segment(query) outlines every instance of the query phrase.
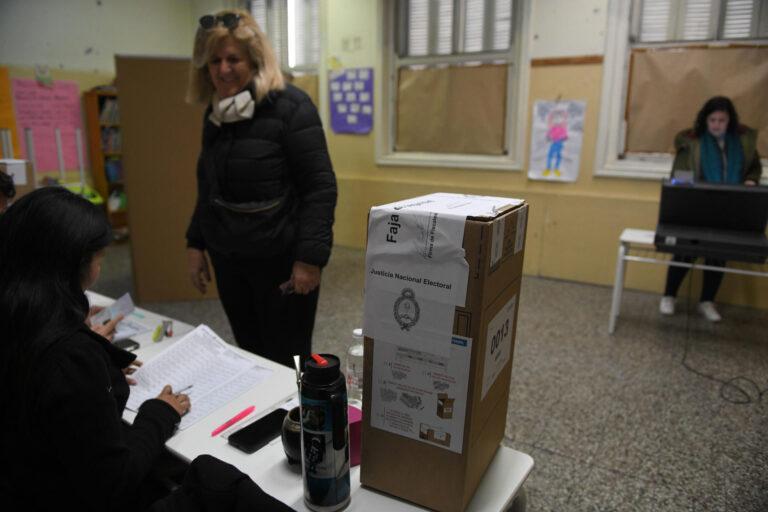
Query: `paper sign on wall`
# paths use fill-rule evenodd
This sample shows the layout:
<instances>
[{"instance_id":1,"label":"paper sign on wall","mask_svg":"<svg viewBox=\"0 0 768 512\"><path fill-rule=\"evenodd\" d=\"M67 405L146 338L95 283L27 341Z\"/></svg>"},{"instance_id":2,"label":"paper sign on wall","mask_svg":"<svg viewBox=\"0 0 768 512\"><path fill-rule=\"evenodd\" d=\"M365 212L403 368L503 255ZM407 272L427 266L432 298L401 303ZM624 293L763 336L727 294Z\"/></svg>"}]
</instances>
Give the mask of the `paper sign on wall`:
<instances>
[{"instance_id":1,"label":"paper sign on wall","mask_svg":"<svg viewBox=\"0 0 768 512\"><path fill-rule=\"evenodd\" d=\"M447 357L414 350L387 343L374 343L371 414L371 426L458 453L462 453L472 339L454 336L450 345L450 351Z\"/></svg>"},{"instance_id":2,"label":"paper sign on wall","mask_svg":"<svg viewBox=\"0 0 768 512\"><path fill-rule=\"evenodd\" d=\"M59 165L55 129L59 129L61 135L63 159L65 169L77 169L79 165L77 155L76 129L82 130L82 122L79 89L76 82L59 80L54 82L52 87L42 87L34 79L12 79L14 101L18 130L23 133L27 128L32 130L36 172L41 173L59 170ZM25 158L29 159L29 153L24 136L19 137L22 151Z\"/></svg>"},{"instance_id":3,"label":"paper sign on wall","mask_svg":"<svg viewBox=\"0 0 768 512\"><path fill-rule=\"evenodd\" d=\"M534 102L529 166L528 175L529 179L574 182L578 179L580 155L583 140L584 122L586 103L582 101L539 101Z\"/></svg>"},{"instance_id":4,"label":"paper sign on wall","mask_svg":"<svg viewBox=\"0 0 768 512\"><path fill-rule=\"evenodd\" d=\"M373 124L373 68L351 68L331 71L329 75L329 102L331 113L331 127L335 133L342 133L365 134L371 131Z\"/></svg>"}]
</instances>

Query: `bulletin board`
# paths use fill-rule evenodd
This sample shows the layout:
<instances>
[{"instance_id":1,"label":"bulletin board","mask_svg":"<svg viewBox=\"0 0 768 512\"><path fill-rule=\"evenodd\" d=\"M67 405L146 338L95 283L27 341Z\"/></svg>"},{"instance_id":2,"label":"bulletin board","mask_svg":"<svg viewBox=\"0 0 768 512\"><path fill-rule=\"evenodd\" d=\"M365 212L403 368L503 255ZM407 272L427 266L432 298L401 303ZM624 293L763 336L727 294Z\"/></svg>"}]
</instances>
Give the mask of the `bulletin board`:
<instances>
[{"instance_id":1,"label":"bulletin board","mask_svg":"<svg viewBox=\"0 0 768 512\"><path fill-rule=\"evenodd\" d=\"M632 55L626 114L627 127L626 152L661 152L672 153L674 136L681 130L692 127L697 113L706 100L713 96L721 95L730 97L733 101L742 123L759 130L758 151L764 158L768 152L768 55L768 47L756 47L645 49L634 49Z\"/></svg>"},{"instance_id":2,"label":"bulletin board","mask_svg":"<svg viewBox=\"0 0 768 512\"><path fill-rule=\"evenodd\" d=\"M187 273L185 233L197 198L196 164L199 152L203 122L204 107L189 104L184 101L189 74L190 59L116 56L117 87L119 91L126 193L129 199L128 210L135 292L139 301L187 300L216 297L215 282L211 284L205 297L192 287Z\"/></svg>"},{"instance_id":3,"label":"bulletin board","mask_svg":"<svg viewBox=\"0 0 768 512\"><path fill-rule=\"evenodd\" d=\"M398 84L396 150L401 151L423 151L432 152L499 155L504 153L505 124L507 89L507 65L488 65L475 66L453 66L437 68L417 69L406 67L399 69Z\"/></svg>"},{"instance_id":4,"label":"bulletin board","mask_svg":"<svg viewBox=\"0 0 768 512\"><path fill-rule=\"evenodd\" d=\"M59 129L61 136L64 170L75 170L79 168L76 134L76 130L81 130L81 141L84 145L85 137L83 130L79 85L74 81L60 80L54 81L51 87L41 86L35 79L15 78L11 80L16 118L18 129L23 132L27 129L32 129L36 170L37 175L59 171L59 164L55 130ZM20 137L20 151L25 160L29 158L25 137ZM85 147L81 147L82 156L86 154Z\"/></svg>"},{"instance_id":5,"label":"bulletin board","mask_svg":"<svg viewBox=\"0 0 768 512\"><path fill-rule=\"evenodd\" d=\"M14 113L10 78L8 68L4 67L0 67L0 129L9 129L11 133L11 139L14 150L14 157L18 158L20 155L20 149L16 122Z\"/></svg>"}]
</instances>

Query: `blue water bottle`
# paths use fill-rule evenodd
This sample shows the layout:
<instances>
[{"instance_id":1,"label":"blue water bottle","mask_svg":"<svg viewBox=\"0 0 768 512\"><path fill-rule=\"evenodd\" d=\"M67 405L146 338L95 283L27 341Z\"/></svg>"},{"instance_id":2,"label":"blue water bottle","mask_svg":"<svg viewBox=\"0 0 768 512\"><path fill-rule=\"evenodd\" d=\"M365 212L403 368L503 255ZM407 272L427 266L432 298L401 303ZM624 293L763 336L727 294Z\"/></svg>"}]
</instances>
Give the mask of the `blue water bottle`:
<instances>
[{"instance_id":1,"label":"blue water bottle","mask_svg":"<svg viewBox=\"0 0 768 512\"><path fill-rule=\"evenodd\" d=\"M302 469L304 488L304 501L307 507L316 512L333 512L341 510L350 503L350 464L346 385L344 376L341 372L339 357L327 354L314 354L305 363L305 370L301 379L301 428Z\"/></svg>"}]
</instances>

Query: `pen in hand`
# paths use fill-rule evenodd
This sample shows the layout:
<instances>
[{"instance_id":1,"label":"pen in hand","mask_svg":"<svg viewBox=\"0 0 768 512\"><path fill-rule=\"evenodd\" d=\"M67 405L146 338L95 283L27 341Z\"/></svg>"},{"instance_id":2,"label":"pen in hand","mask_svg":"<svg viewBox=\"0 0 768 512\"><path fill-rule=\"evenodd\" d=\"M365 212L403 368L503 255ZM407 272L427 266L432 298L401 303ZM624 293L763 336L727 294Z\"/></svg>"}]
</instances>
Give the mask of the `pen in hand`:
<instances>
[{"instance_id":1,"label":"pen in hand","mask_svg":"<svg viewBox=\"0 0 768 512\"><path fill-rule=\"evenodd\" d=\"M188 385L183 388L176 391L176 394L179 394L185 392L189 390L193 387L193 384L189 384L191 385Z\"/></svg>"}]
</instances>

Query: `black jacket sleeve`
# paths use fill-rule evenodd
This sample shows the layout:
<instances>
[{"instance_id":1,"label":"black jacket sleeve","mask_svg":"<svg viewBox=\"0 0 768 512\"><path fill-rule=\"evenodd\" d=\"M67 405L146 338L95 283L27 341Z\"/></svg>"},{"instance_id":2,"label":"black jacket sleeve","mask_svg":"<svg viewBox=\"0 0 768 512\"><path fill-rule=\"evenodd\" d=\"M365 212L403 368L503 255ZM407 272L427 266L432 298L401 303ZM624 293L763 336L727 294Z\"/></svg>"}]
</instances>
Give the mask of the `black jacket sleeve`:
<instances>
[{"instance_id":1,"label":"black jacket sleeve","mask_svg":"<svg viewBox=\"0 0 768 512\"><path fill-rule=\"evenodd\" d=\"M201 155L198 159L197 170L197 197L194 210L186 233L187 247L196 248L201 250L205 250L205 244L200 225L200 219L204 202L208 195L208 188Z\"/></svg>"},{"instance_id":2,"label":"black jacket sleeve","mask_svg":"<svg viewBox=\"0 0 768 512\"><path fill-rule=\"evenodd\" d=\"M67 486L81 503L87 503L89 510L120 510L125 503L131 502L140 484L150 471L166 440L171 436L180 417L171 406L157 399L149 400L142 405L131 428L125 428L119 415L117 405L113 395L108 364L98 346L90 344L79 344L76 349L67 351L66 358L61 358L50 371L51 387L40 402L47 417L48 443L53 449L51 455L60 467L66 469L60 477L68 480Z\"/></svg>"},{"instance_id":3,"label":"black jacket sleeve","mask_svg":"<svg viewBox=\"0 0 768 512\"><path fill-rule=\"evenodd\" d=\"M203 132L200 155L198 157L196 173L197 183L197 196L192 216L186 233L187 247L205 250L206 246L201 227L200 222L203 207L208 198L210 193L210 189L204 167L203 151L203 147L205 143L205 127L210 109L206 109L203 121Z\"/></svg>"},{"instance_id":4,"label":"black jacket sleeve","mask_svg":"<svg viewBox=\"0 0 768 512\"><path fill-rule=\"evenodd\" d=\"M337 194L337 186L321 122L316 109L309 98L304 98L298 104L291 118L288 122L284 145L290 168L291 179L298 196L298 226L295 249L295 260L322 267L326 265L330 256L333 235L332 230Z\"/></svg>"}]
</instances>

